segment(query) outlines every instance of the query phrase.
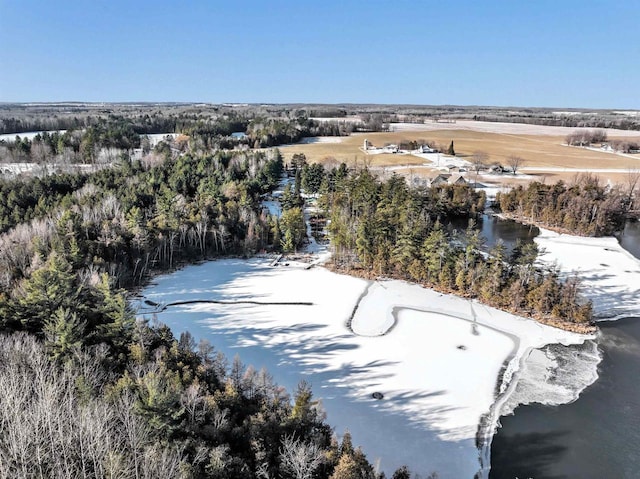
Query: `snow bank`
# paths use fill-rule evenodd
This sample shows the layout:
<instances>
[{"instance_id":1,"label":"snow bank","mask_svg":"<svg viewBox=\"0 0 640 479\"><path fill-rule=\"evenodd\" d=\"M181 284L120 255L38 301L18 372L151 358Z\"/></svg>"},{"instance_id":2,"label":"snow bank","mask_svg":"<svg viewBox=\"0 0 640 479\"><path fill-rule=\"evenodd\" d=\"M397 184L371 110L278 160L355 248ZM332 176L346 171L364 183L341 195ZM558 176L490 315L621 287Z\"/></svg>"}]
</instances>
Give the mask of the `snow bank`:
<instances>
[{"instance_id":1,"label":"snow bank","mask_svg":"<svg viewBox=\"0 0 640 479\"><path fill-rule=\"evenodd\" d=\"M592 238L560 234L540 228L540 235L534 239L543 252L540 257L542 261L549 264L557 263L563 273L568 274L573 272L577 273L582 281L582 291L585 296L593 301L595 317L605 319L625 315L636 315L640 313L640 261L621 247L614 237Z\"/></svg>"},{"instance_id":2,"label":"snow bank","mask_svg":"<svg viewBox=\"0 0 640 479\"><path fill-rule=\"evenodd\" d=\"M486 435L491 435L498 408L511 391L505 387L530 350L552 343L576 344L587 338L555 329L459 298L442 294L400 281L370 282L317 268L305 269L307 265L270 267L268 259L222 260L189 267L162 278L143 292L144 297L161 304L192 299L239 301L248 300L270 303L295 301L312 305L202 304L171 306L157 316L177 333L189 329L195 336L208 338L219 349L231 357L238 351L245 362L259 368L265 365L279 383L292 390L300 379L309 379L339 435L349 428L356 444L362 444L370 459L388 473L403 464L424 475L436 470L441 478L472 478L480 468L476 436L484 417ZM140 314L154 312L141 301ZM382 401L372 398L374 391L383 394Z\"/></svg>"}]
</instances>

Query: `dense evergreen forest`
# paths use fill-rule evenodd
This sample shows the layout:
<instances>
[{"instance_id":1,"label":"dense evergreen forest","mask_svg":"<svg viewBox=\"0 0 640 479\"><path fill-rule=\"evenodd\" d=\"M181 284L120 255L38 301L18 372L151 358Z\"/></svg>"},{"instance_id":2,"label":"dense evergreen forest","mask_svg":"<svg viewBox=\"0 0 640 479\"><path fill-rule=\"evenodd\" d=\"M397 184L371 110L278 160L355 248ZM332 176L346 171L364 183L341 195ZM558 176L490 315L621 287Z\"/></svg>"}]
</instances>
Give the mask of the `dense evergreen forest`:
<instances>
[{"instance_id":1,"label":"dense evergreen forest","mask_svg":"<svg viewBox=\"0 0 640 479\"><path fill-rule=\"evenodd\" d=\"M339 270L367 276L388 276L417 282L442 291L481 299L484 303L521 314L534 317L542 321L580 331L591 329L591 304L578 295L579 281L575 276L562 281L556 269L544 270L536 266L537 248L535 244L520 244L508 255L503 244L499 243L486 254L482 249L483 240L473 222L473 216L484 209L485 196L466 185L446 185L422 189L409 189L403 178L395 176L385 182L381 182L365 170L342 180L326 193L324 198L330 217L329 229L335 253L333 261ZM463 235L452 234L443 225L452 217L470 217L469 227Z\"/></svg>"},{"instance_id":2,"label":"dense evergreen forest","mask_svg":"<svg viewBox=\"0 0 640 479\"><path fill-rule=\"evenodd\" d=\"M638 175L629 174L630 183L628 188L601 185L596 177L587 174L579 176L570 186L562 181L549 185L538 182L532 182L527 187L519 186L505 193L497 193L496 206L507 216L575 234L586 236L597 236L612 235L623 228L625 219L634 205L634 192L638 179Z\"/></svg>"}]
</instances>

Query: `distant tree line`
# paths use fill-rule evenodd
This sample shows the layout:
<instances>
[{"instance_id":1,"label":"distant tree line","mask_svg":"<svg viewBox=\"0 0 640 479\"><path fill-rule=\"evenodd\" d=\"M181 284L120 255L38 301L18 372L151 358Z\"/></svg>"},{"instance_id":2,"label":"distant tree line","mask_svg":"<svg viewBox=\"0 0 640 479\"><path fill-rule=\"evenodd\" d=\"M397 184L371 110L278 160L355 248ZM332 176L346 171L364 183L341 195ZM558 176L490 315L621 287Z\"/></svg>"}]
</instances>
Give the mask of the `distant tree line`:
<instances>
[{"instance_id":1,"label":"distant tree line","mask_svg":"<svg viewBox=\"0 0 640 479\"><path fill-rule=\"evenodd\" d=\"M625 116L622 117L609 114L594 116L584 114L576 115L558 115L550 113L538 112L533 112L530 114L513 113L487 114L473 114L472 119L478 121L496 122L519 123L536 125L590 128L611 128L625 130L640 130L640 122L637 118Z\"/></svg>"},{"instance_id":2,"label":"distant tree line","mask_svg":"<svg viewBox=\"0 0 640 479\"><path fill-rule=\"evenodd\" d=\"M157 117L146 115L133 118L115 115L104 118L86 117L81 129L56 128L63 131L44 131L31 140L17 133L14 141L0 141L0 162L19 163L36 163L43 166L45 174L55 170L60 166L80 163L89 164L110 164L124 156L130 155L133 149L141 148L146 156L151 150L145 135L155 133L181 133L188 137L188 148L192 153L200 154L222 149L264 148L300 141L303 137L320 136L336 136L347 135L353 131L354 125L341 122L319 122L303 116L290 118L286 116L274 118L233 114L207 118L186 115L179 117ZM176 149L185 150L182 146L171 145ZM231 135L236 132L245 134L237 137Z\"/></svg>"}]
</instances>

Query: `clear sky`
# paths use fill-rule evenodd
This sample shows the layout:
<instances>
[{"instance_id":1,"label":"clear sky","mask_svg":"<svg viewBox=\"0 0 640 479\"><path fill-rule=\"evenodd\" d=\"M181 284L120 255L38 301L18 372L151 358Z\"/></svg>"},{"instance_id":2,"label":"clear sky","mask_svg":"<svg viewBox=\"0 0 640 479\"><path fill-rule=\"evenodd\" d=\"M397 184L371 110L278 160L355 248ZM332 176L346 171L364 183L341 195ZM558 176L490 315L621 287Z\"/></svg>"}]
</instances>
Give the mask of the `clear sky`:
<instances>
[{"instance_id":1,"label":"clear sky","mask_svg":"<svg viewBox=\"0 0 640 479\"><path fill-rule=\"evenodd\" d=\"M376 0L168 1L104 0L62 1L0 0L0 101L129 101L389 103L568 107L640 109L640 0L500 0L412 0Z\"/></svg>"}]
</instances>

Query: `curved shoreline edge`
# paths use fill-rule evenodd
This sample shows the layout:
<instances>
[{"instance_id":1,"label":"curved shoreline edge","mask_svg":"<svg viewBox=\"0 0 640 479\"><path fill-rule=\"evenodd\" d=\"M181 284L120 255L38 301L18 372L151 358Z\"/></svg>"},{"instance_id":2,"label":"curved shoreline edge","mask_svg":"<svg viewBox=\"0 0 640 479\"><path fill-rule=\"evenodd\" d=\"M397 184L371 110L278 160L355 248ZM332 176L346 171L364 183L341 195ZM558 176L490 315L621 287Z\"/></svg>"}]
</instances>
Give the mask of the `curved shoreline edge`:
<instances>
[{"instance_id":1,"label":"curved shoreline edge","mask_svg":"<svg viewBox=\"0 0 640 479\"><path fill-rule=\"evenodd\" d=\"M387 315L391 321L384 324L386 328L377 334L365 334L354 327L353 322L361 303L371 292L373 286L380 283L376 281L367 281L368 285L358 299L345 325L350 332L357 336L372 337L383 336L390 333L400 322L398 315L403 310L430 313L462 320L475 326L489 329L506 336L512 341L513 346L509 354L504 360L496 379L494 396L494 400L488 411L480 417L476 434L476 446L478 450L479 468L475 477L487 479L491 468L491 447L492 441L499 424L503 406L512 395L518 384L523 366L533 350L542 348L550 344L564 344L561 340L557 342L538 346L530 346L519 353L522 342L518 335L504 330L483 321L479 322L473 306L473 301L468 299L471 313L453 312L438 308L406 306L399 304L392 305ZM581 345L588 340L593 339L593 335L588 335L572 333L582 337ZM531 321L535 321L528 318L522 318Z\"/></svg>"}]
</instances>

